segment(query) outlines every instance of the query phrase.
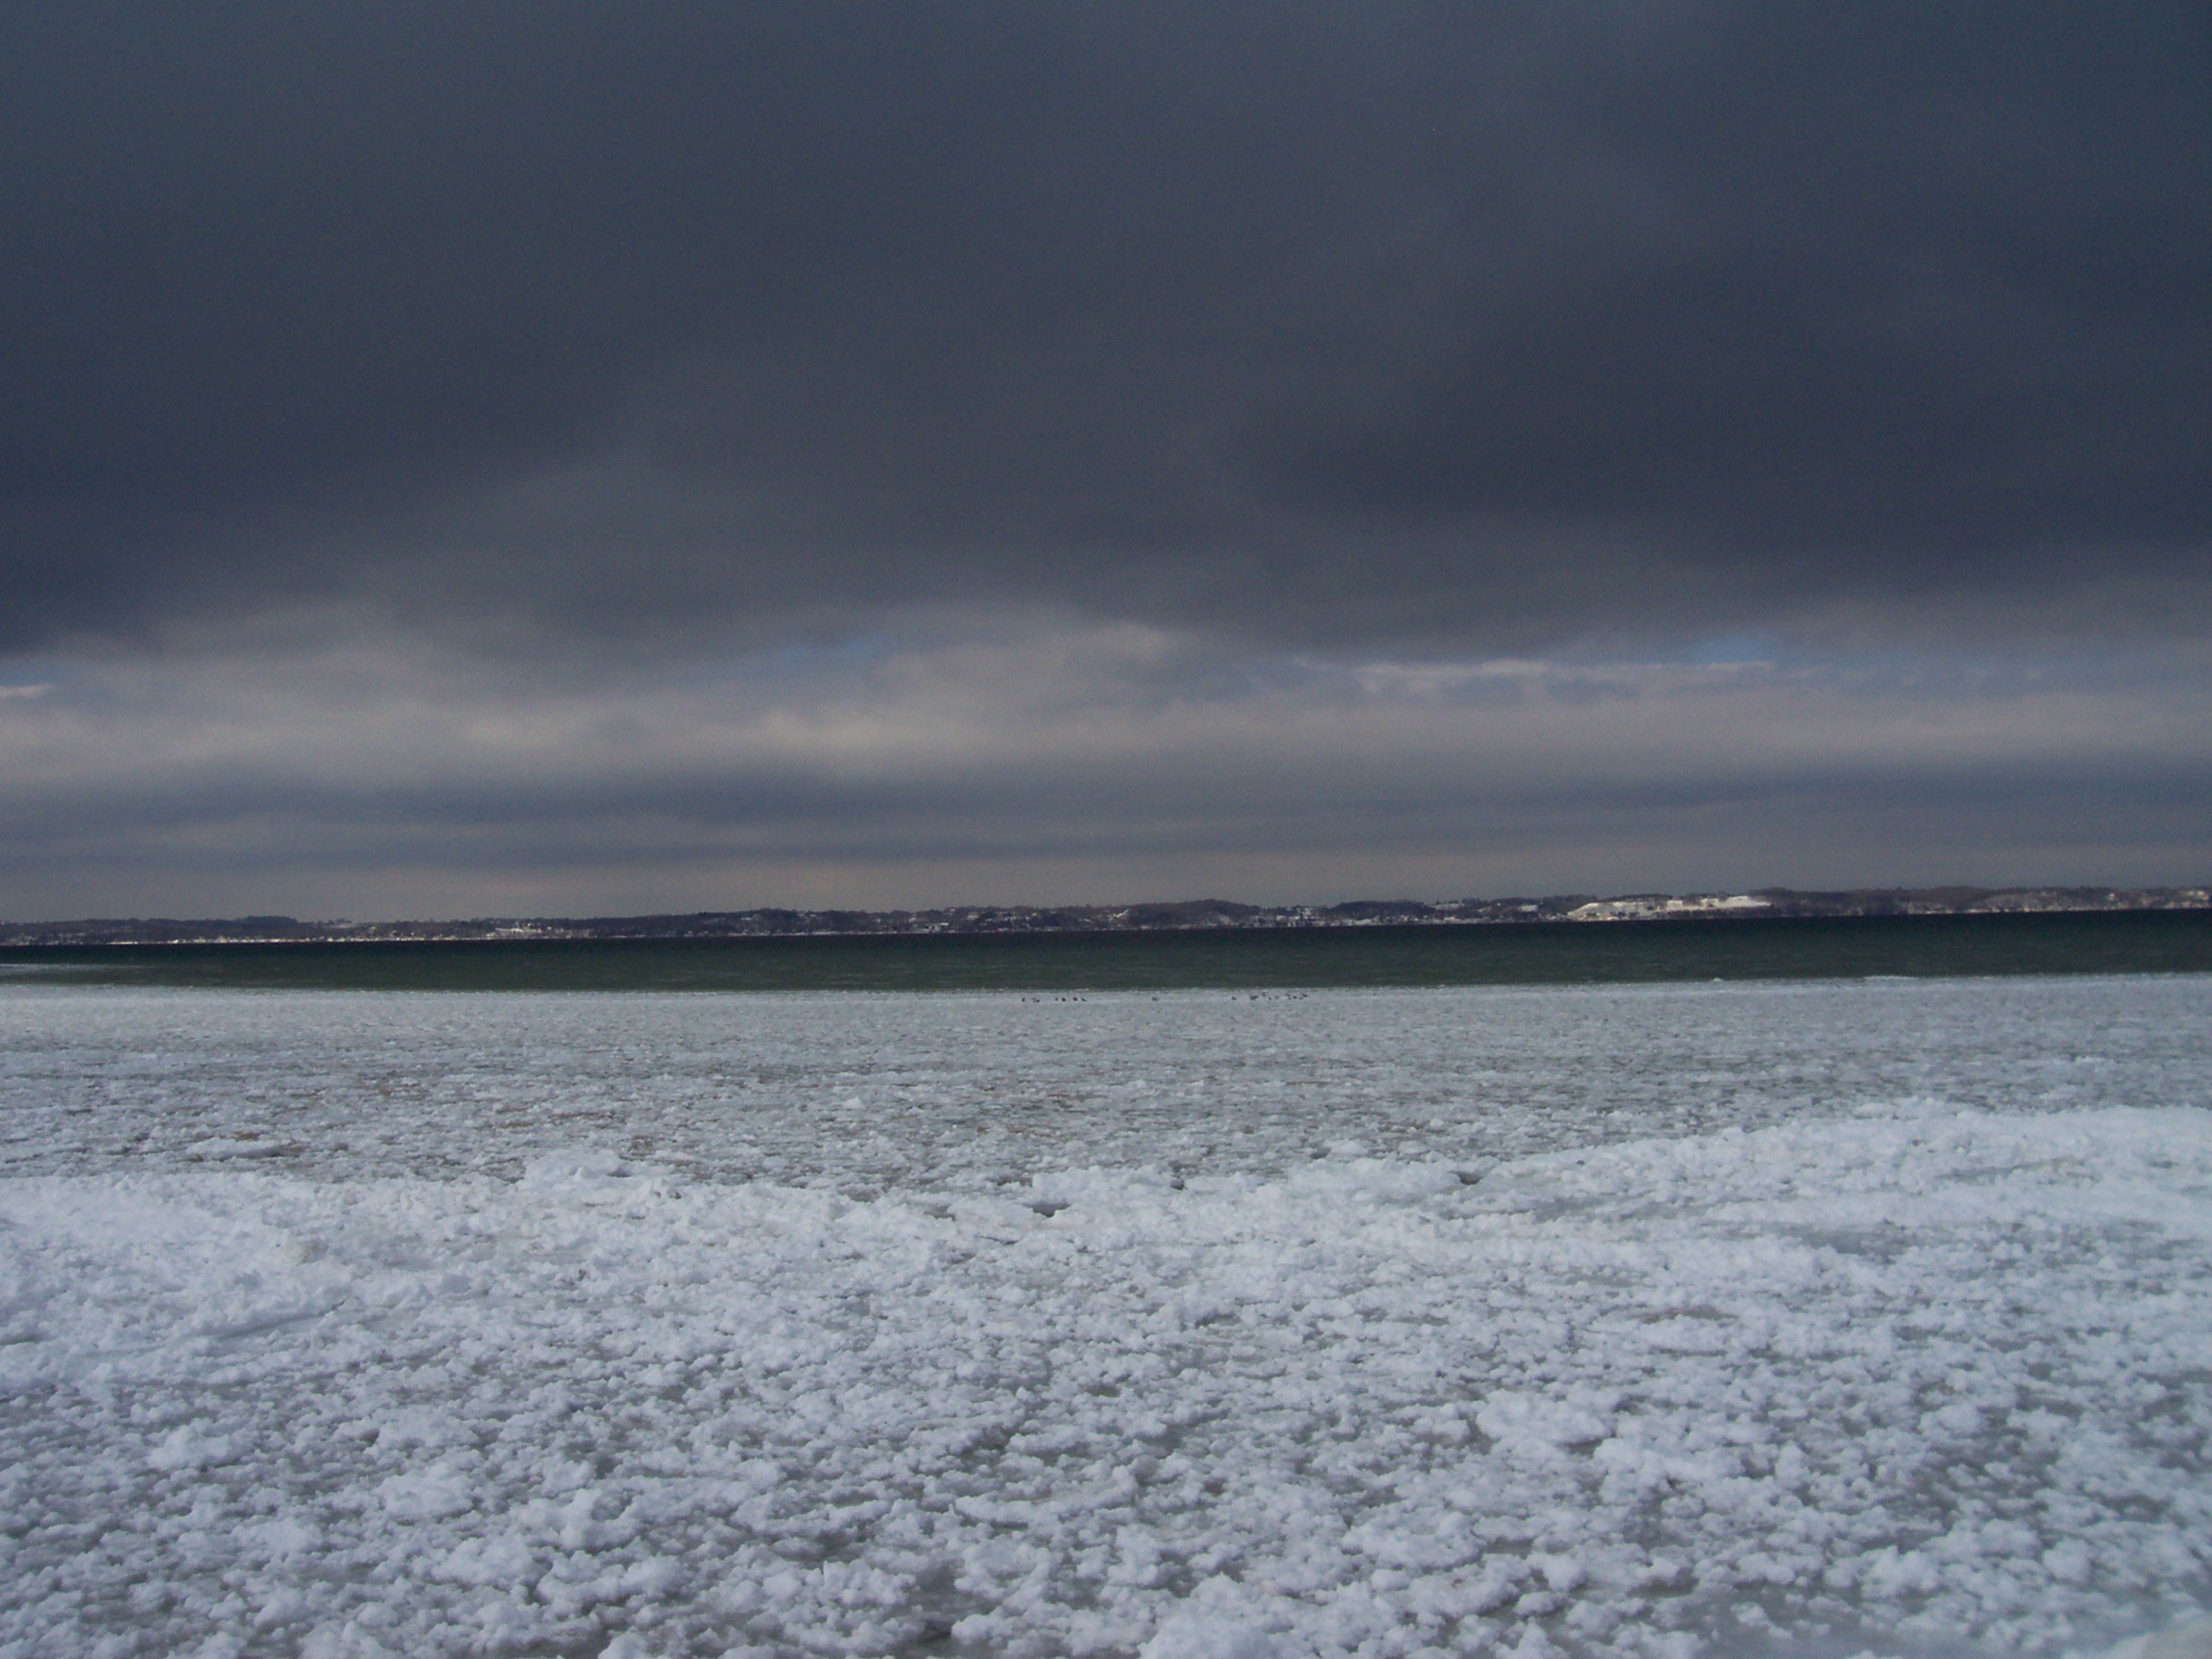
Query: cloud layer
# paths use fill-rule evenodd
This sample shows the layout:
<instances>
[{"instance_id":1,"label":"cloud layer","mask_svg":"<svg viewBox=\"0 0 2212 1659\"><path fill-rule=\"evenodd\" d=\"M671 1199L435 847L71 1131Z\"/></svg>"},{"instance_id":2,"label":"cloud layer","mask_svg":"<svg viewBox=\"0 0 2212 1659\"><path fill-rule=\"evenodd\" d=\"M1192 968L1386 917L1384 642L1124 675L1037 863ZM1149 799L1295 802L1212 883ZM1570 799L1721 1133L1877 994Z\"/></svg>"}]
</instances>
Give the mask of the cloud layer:
<instances>
[{"instance_id":1,"label":"cloud layer","mask_svg":"<svg viewBox=\"0 0 2212 1659\"><path fill-rule=\"evenodd\" d=\"M2202 669L2212 569L2212 39L2200 8L1724 6L813 8L552 5L17 8L0 36L0 742L17 758L0 901L9 910L336 902L361 908L827 898L1141 897L1207 886L1259 896L1717 880L2201 875Z\"/></svg>"},{"instance_id":2,"label":"cloud layer","mask_svg":"<svg viewBox=\"0 0 2212 1659\"><path fill-rule=\"evenodd\" d=\"M676 662L572 684L405 640L300 642L73 664L43 693L0 702L8 910L236 913L273 891L309 896L315 914L579 913L748 904L1090 900L1220 891L1260 900L1672 887L2088 878L2155 882L2204 863L2212 803L2212 694L2201 653L2136 660L2119 674L2103 656L2024 668L1991 661L1399 661L1256 652L1141 625L1056 625L1031 618L981 633Z\"/></svg>"}]
</instances>

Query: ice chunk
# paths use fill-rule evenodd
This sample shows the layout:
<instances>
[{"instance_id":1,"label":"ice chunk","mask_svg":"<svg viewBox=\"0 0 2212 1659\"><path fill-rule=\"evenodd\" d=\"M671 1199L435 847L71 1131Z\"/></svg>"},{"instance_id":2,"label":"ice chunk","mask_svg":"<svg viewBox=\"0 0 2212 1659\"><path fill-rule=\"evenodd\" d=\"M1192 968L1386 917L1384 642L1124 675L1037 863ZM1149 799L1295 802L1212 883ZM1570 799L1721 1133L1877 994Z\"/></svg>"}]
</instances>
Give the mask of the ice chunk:
<instances>
[{"instance_id":1,"label":"ice chunk","mask_svg":"<svg viewBox=\"0 0 2212 1659\"><path fill-rule=\"evenodd\" d=\"M1200 1613L1180 1613L1170 1616L1139 1651L1142 1659L1276 1659L1281 1647L1272 1634L1238 1620Z\"/></svg>"},{"instance_id":2,"label":"ice chunk","mask_svg":"<svg viewBox=\"0 0 2212 1659\"><path fill-rule=\"evenodd\" d=\"M199 1423L188 1423L171 1430L148 1455L147 1460L154 1468L166 1471L196 1470L230 1462L237 1454L237 1442L233 1436L207 1433Z\"/></svg>"},{"instance_id":3,"label":"ice chunk","mask_svg":"<svg viewBox=\"0 0 2212 1659\"><path fill-rule=\"evenodd\" d=\"M2190 1620L2166 1630L2129 1639L2106 1650L2099 1659L2212 1659L2212 1619L2200 1618Z\"/></svg>"},{"instance_id":4,"label":"ice chunk","mask_svg":"<svg viewBox=\"0 0 2212 1659\"><path fill-rule=\"evenodd\" d=\"M523 1187L541 1190L590 1185L630 1176L633 1169L620 1156L601 1148L567 1148L530 1158L519 1180Z\"/></svg>"},{"instance_id":5,"label":"ice chunk","mask_svg":"<svg viewBox=\"0 0 2212 1659\"><path fill-rule=\"evenodd\" d=\"M1531 1441L1553 1447L1581 1447L1602 1441L1611 1433L1610 1420L1582 1405L1507 1391L1493 1394L1484 1401L1477 1412L1477 1427L1486 1435L1499 1442Z\"/></svg>"}]
</instances>

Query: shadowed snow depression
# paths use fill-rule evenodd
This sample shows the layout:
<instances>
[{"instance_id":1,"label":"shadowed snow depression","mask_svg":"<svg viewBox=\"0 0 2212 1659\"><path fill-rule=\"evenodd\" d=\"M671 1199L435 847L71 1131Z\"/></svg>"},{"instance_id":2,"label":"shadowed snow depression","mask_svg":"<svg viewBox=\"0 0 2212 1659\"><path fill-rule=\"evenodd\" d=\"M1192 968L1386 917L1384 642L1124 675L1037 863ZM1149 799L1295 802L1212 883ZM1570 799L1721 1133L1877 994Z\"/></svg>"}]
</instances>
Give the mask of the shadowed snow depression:
<instances>
[{"instance_id":1,"label":"shadowed snow depression","mask_svg":"<svg viewBox=\"0 0 2212 1659\"><path fill-rule=\"evenodd\" d=\"M1124 1654L1190 1659L1358 1653L1992 1655L2201 1650L2212 1546L2211 981L2175 977L1234 995L523 997L133 992L13 981L0 990L9 1176L0 1183L0 1654Z\"/></svg>"}]
</instances>

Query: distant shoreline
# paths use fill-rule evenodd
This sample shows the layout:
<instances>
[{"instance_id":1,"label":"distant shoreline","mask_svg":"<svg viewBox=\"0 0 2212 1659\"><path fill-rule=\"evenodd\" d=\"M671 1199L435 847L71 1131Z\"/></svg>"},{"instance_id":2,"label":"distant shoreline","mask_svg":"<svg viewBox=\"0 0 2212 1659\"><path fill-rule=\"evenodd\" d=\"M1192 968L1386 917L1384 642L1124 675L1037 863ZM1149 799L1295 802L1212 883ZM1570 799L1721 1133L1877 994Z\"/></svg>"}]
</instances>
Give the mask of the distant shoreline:
<instances>
[{"instance_id":1,"label":"distant shoreline","mask_svg":"<svg viewBox=\"0 0 2212 1659\"><path fill-rule=\"evenodd\" d=\"M914 911L782 908L591 918L482 918L362 924L259 915L224 919L136 918L0 924L0 949L23 950L195 945L333 945L383 943L615 941L673 942L777 938L866 938L1325 930L1377 927L1531 927L1804 919L2201 911L2212 909L2212 887L2059 887L1801 890L1771 888L1743 893L1583 895L1444 901L1359 901L1325 906L1263 906L1211 900L1105 906L956 906Z\"/></svg>"}]
</instances>

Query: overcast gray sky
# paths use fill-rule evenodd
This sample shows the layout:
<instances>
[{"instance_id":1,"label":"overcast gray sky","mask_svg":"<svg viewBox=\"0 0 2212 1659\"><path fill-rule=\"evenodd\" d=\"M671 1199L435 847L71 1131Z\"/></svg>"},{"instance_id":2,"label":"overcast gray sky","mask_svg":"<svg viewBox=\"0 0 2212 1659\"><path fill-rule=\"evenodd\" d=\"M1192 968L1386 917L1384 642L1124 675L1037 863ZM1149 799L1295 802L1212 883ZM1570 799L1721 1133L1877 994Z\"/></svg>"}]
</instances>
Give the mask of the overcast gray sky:
<instances>
[{"instance_id":1,"label":"overcast gray sky","mask_svg":"<svg viewBox=\"0 0 2212 1659\"><path fill-rule=\"evenodd\" d=\"M2212 863L2212 32L2202 5L947 5L399 4L15 6L0 27L0 916L289 910L367 916L1195 896L1272 900L1770 884L2205 880Z\"/></svg>"}]
</instances>

